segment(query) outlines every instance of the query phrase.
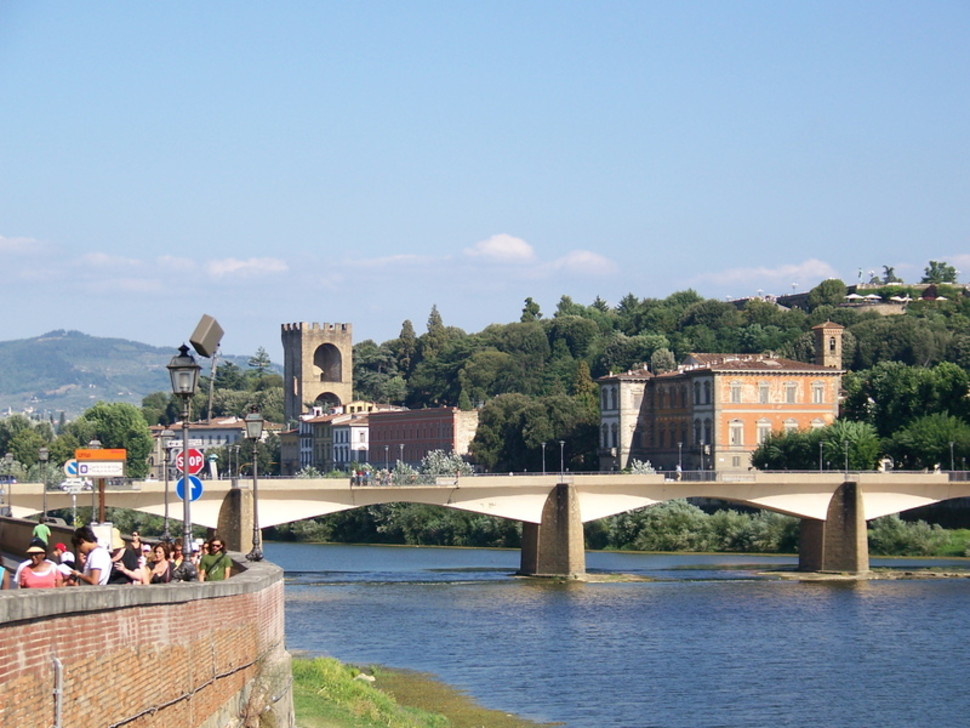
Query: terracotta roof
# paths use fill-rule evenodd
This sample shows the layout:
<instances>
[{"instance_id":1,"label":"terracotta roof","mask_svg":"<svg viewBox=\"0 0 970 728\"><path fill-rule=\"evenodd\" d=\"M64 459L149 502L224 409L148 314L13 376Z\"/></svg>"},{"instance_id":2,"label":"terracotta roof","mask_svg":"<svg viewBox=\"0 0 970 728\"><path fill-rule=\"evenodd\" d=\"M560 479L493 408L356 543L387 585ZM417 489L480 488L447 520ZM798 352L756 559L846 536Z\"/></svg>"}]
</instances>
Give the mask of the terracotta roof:
<instances>
[{"instance_id":1,"label":"terracotta roof","mask_svg":"<svg viewBox=\"0 0 970 728\"><path fill-rule=\"evenodd\" d=\"M691 353L679 368L680 373L695 371L700 369L719 372L730 371L758 371L819 372L835 373L839 370L812 363L801 362L785 358L762 354L719 354Z\"/></svg>"},{"instance_id":2,"label":"terracotta roof","mask_svg":"<svg viewBox=\"0 0 970 728\"><path fill-rule=\"evenodd\" d=\"M651 378L655 376L646 368L642 368L621 373L616 373L610 372L610 374L600 377L596 380L597 382L620 381L639 381Z\"/></svg>"}]
</instances>

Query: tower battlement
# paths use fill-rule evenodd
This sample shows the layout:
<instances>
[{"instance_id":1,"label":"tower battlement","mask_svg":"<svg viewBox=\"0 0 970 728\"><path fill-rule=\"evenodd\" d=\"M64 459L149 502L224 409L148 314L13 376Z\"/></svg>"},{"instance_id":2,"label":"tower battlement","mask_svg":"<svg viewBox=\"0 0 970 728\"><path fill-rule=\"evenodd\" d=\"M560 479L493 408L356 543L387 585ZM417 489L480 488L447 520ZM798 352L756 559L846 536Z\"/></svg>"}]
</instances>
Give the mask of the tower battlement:
<instances>
[{"instance_id":1,"label":"tower battlement","mask_svg":"<svg viewBox=\"0 0 970 728\"><path fill-rule=\"evenodd\" d=\"M335 323L325 322L321 323L315 322L297 322L280 324L282 333L296 333L322 331L337 331L348 334L352 334L352 324L348 323Z\"/></svg>"}]
</instances>

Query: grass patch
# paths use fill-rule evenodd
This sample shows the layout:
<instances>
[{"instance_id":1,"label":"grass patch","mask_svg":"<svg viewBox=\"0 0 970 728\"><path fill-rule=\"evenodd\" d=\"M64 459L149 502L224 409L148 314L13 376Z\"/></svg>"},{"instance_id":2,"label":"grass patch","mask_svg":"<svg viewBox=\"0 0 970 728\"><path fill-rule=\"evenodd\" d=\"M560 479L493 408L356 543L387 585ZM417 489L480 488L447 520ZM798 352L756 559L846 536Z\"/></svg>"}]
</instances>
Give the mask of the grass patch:
<instances>
[{"instance_id":1,"label":"grass patch","mask_svg":"<svg viewBox=\"0 0 970 728\"><path fill-rule=\"evenodd\" d=\"M377 667L363 671L375 678L373 682L356 678L363 672L359 669L328 658L303 659L295 658L292 662L294 707L299 728L481 728L535 728L542 725L500 712L483 708L459 691L422 673Z\"/></svg>"}]
</instances>

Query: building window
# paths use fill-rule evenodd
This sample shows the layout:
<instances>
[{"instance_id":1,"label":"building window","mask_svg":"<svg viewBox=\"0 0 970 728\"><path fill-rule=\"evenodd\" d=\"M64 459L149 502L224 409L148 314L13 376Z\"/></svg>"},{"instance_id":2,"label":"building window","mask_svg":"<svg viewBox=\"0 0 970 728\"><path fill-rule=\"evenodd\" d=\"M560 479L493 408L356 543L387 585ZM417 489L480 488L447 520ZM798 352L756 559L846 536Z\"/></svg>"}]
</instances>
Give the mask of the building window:
<instances>
[{"instance_id":1,"label":"building window","mask_svg":"<svg viewBox=\"0 0 970 728\"><path fill-rule=\"evenodd\" d=\"M703 443L702 434L702 424L700 419L695 419L693 423L693 441L694 445Z\"/></svg>"},{"instance_id":2,"label":"building window","mask_svg":"<svg viewBox=\"0 0 970 728\"><path fill-rule=\"evenodd\" d=\"M817 418L812 420L811 425L811 429L820 429L826 426L823 420Z\"/></svg>"},{"instance_id":3,"label":"building window","mask_svg":"<svg viewBox=\"0 0 970 728\"><path fill-rule=\"evenodd\" d=\"M609 447L608 440L608 434L609 430L608 425L604 423L602 426L601 447L605 449L605 448Z\"/></svg>"},{"instance_id":4,"label":"building window","mask_svg":"<svg viewBox=\"0 0 970 728\"><path fill-rule=\"evenodd\" d=\"M703 444L711 444L713 440L712 433L712 420L708 418L709 419L705 419L704 426L704 435Z\"/></svg>"},{"instance_id":5,"label":"building window","mask_svg":"<svg viewBox=\"0 0 970 728\"><path fill-rule=\"evenodd\" d=\"M769 398L770 388L768 383L763 382L759 384L759 403L764 404L769 404Z\"/></svg>"},{"instance_id":6,"label":"building window","mask_svg":"<svg viewBox=\"0 0 970 728\"><path fill-rule=\"evenodd\" d=\"M695 405L701 403L701 387L700 382L693 382L693 402Z\"/></svg>"},{"instance_id":7,"label":"building window","mask_svg":"<svg viewBox=\"0 0 970 728\"><path fill-rule=\"evenodd\" d=\"M615 448L618 446L618 426L614 423L611 427L611 446Z\"/></svg>"},{"instance_id":8,"label":"building window","mask_svg":"<svg viewBox=\"0 0 970 728\"><path fill-rule=\"evenodd\" d=\"M730 385L730 402L734 404L741 403L742 399L742 388L740 382L732 382Z\"/></svg>"},{"instance_id":9,"label":"building window","mask_svg":"<svg viewBox=\"0 0 970 728\"><path fill-rule=\"evenodd\" d=\"M787 382L785 385L785 400L787 404L792 404L796 403L797 384L793 382Z\"/></svg>"},{"instance_id":10,"label":"building window","mask_svg":"<svg viewBox=\"0 0 970 728\"><path fill-rule=\"evenodd\" d=\"M744 442L743 429L743 423L738 420L732 420L729 425L729 444L732 446L743 446Z\"/></svg>"},{"instance_id":11,"label":"building window","mask_svg":"<svg viewBox=\"0 0 970 728\"><path fill-rule=\"evenodd\" d=\"M710 381L704 381L704 400L705 404L710 404L712 394L711 390L712 386Z\"/></svg>"},{"instance_id":12,"label":"building window","mask_svg":"<svg viewBox=\"0 0 970 728\"><path fill-rule=\"evenodd\" d=\"M757 424L757 444L762 444L767 440L771 433L771 425L769 421L764 419L760 419Z\"/></svg>"},{"instance_id":13,"label":"building window","mask_svg":"<svg viewBox=\"0 0 970 728\"><path fill-rule=\"evenodd\" d=\"M824 404L824 384L820 382L816 382L812 384L812 404Z\"/></svg>"},{"instance_id":14,"label":"building window","mask_svg":"<svg viewBox=\"0 0 970 728\"><path fill-rule=\"evenodd\" d=\"M790 418L785 420L784 425L784 429L785 433L798 432L798 425L796 420Z\"/></svg>"}]
</instances>

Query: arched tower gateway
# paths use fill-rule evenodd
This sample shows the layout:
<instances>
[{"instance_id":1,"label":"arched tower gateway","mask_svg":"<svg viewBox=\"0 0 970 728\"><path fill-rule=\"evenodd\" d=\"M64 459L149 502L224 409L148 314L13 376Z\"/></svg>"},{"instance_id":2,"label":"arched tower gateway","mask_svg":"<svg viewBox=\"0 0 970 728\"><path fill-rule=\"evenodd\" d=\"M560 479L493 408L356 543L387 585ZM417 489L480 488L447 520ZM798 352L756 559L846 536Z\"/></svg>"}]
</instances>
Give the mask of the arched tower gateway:
<instances>
[{"instance_id":1,"label":"arched tower gateway","mask_svg":"<svg viewBox=\"0 0 970 728\"><path fill-rule=\"evenodd\" d=\"M815 350L815 364L829 368L842 369L842 339L844 327L831 321L827 321L813 327Z\"/></svg>"},{"instance_id":2,"label":"arched tower gateway","mask_svg":"<svg viewBox=\"0 0 970 728\"><path fill-rule=\"evenodd\" d=\"M352 400L353 388L352 325L348 323L307 323L302 322L281 325L281 335L284 357L284 412L287 422L295 421L306 410L305 403L317 404L325 408L346 403Z\"/></svg>"}]
</instances>

